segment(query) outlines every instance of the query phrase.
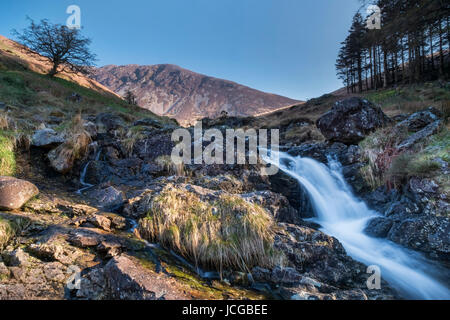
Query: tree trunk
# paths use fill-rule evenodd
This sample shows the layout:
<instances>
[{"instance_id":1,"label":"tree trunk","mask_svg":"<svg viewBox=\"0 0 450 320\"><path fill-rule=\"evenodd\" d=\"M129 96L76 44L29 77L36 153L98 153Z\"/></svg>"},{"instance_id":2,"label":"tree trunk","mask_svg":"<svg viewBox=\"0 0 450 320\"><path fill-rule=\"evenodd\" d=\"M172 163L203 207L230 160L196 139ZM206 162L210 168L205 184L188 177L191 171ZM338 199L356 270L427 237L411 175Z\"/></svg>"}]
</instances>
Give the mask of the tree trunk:
<instances>
[{"instance_id":1,"label":"tree trunk","mask_svg":"<svg viewBox=\"0 0 450 320\"><path fill-rule=\"evenodd\" d=\"M443 50L442 27L442 21L440 18L438 22L439 28L439 44L440 58L439 73L439 77L442 78L443 78L444 74L444 59Z\"/></svg>"}]
</instances>

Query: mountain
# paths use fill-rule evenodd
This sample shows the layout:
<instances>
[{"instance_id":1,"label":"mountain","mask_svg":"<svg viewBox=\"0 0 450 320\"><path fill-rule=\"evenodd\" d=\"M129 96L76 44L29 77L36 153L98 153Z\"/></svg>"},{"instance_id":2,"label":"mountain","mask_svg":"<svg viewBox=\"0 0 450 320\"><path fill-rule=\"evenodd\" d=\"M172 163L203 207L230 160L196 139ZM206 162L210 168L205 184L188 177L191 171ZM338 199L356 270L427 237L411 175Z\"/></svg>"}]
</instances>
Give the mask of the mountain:
<instances>
[{"instance_id":1,"label":"mountain","mask_svg":"<svg viewBox=\"0 0 450 320\"><path fill-rule=\"evenodd\" d=\"M251 116L274 111L300 102L289 98L263 92L226 80L211 77L193 72L174 65L166 64L148 66L132 65L121 66L109 65L96 69L92 75L95 80L122 96L129 90L136 96L138 105L159 114L172 117L185 125L193 122L197 119L206 117L215 118L225 111L231 116Z\"/></svg>"}]
</instances>

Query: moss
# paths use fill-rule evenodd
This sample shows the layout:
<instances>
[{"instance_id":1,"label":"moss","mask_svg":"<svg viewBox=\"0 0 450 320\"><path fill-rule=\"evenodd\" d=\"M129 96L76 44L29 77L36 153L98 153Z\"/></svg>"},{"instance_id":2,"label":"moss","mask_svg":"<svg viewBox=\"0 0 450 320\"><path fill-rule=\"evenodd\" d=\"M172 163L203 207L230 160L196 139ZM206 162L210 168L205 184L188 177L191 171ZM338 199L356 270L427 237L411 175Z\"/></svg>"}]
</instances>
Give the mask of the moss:
<instances>
[{"instance_id":1,"label":"moss","mask_svg":"<svg viewBox=\"0 0 450 320\"><path fill-rule=\"evenodd\" d=\"M154 248L152 251L160 261L162 267L170 276L176 280L178 286L191 295L194 299L211 300L221 300L225 298L236 299L241 299L262 300L270 297L245 288L233 287L219 281L210 281L202 279L196 274L189 270L170 254L166 250ZM156 266L152 257L146 252L140 252L133 255L138 259L142 266L155 273Z\"/></svg>"}]
</instances>

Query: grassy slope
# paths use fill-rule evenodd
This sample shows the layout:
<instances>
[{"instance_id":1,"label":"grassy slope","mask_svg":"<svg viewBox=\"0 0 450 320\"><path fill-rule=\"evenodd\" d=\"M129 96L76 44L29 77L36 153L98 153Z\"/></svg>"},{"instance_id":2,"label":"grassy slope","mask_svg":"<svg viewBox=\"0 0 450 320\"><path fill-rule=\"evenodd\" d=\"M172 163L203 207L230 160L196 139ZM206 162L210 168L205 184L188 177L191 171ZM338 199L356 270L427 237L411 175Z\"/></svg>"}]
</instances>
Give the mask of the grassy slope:
<instances>
[{"instance_id":1,"label":"grassy slope","mask_svg":"<svg viewBox=\"0 0 450 320\"><path fill-rule=\"evenodd\" d=\"M13 175L15 167L14 154L10 143L14 145L25 137L29 137L36 128L43 123L47 123L50 118L56 116L63 119L59 129L63 130L65 126L69 125L74 117L79 113L93 115L103 112L113 112L119 114L128 123L140 118L153 118L163 123L174 122L170 118L157 116L150 111L134 106L129 105L122 99L106 88L92 80L82 75L63 74L53 79L45 75L50 65L39 60L35 56L26 54L17 43L0 36L0 102L5 104L7 108L0 109L0 152L1 156L0 169L0 175ZM82 98L81 102L72 102L67 99L73 93L79 94Z\"/></svg>"}]
</instances>

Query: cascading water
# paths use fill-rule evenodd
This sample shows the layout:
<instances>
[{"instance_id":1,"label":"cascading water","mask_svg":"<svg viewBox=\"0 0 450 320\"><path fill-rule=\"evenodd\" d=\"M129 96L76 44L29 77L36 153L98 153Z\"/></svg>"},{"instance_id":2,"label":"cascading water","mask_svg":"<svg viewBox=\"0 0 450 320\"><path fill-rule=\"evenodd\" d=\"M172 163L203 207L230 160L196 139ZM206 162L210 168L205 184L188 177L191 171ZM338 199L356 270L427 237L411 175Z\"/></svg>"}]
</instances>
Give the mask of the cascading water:
<instances>
[{"instance_id":1,"label":"cascading water","mask_svg":"<svg viewBox=\"0 0 450 320\"><path fill-rule=\"evenodd\" d=\"M342 243L348 254L357 260L368 265L375 265L380 267L382 277L403 296L410 299L450 299L450 290L437 279L442 273L439 268L420 254L399 246L388 240L369 237L363 231L370 219L381 214L369 209L366 204L355 197L340 172L341 167L339 163L330 159L329 167L309 158L293 157L285 153L280 152L264 159L268 163L276 165L283 171L295 179L307 190L317 217L313 220L320 224L323 232L335 237Z\"/></svg>"},{"instance_id":2,"label":"cascading water","mask_svg":"<svg viewBox=\"0 0 450 320\"><path fill-rule=\"evenodd\" d=\"M94 187L94 185L86 182L85 181L87 170L92 161L88 161L83 168L80 175L80 183L83 187L76 192L76 193L81 195L83 191L87 190L93 187ZM97 152L95 156L95 161L98 161L100 158L102 149L100 148Z\"/></svg>"}]
</instances>

